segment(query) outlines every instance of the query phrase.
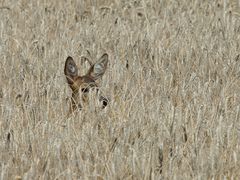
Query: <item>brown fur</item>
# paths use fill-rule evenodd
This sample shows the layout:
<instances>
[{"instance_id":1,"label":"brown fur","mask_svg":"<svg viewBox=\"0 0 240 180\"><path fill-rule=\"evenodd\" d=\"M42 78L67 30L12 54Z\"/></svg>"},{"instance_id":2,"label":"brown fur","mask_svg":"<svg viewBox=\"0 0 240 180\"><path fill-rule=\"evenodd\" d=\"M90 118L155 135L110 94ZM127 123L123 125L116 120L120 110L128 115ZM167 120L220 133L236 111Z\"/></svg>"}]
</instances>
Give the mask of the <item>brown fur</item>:
<instances>
[{"instance_id":1,"label":"brown fur","mask_svg":"<svg viewBox=\"0 0 240 180\"><path fill-rule=\"evenodd\" d=\"M64 71L68 84L72 91L72 94L71 103L68 115L72 114L77 108L82 109L82 105L81 102L85 104L86 103L88 102L88 95L87 95L90 90L91 89L96 88L94 89L98 90L98 86L96 82L96 80L102 77L106 70L108 61L108 56L107 54L103 54L101 58L94 64L92 64L88 59L88 61L91 66L86 75L82 76L78 75L78 70L77 66L72 57L69 56L66 60L65 65ZM100 96L99 100L103 103L102 109L103 108L108 104L108 101L106 97Z\"/></svg>"}]
</instances>

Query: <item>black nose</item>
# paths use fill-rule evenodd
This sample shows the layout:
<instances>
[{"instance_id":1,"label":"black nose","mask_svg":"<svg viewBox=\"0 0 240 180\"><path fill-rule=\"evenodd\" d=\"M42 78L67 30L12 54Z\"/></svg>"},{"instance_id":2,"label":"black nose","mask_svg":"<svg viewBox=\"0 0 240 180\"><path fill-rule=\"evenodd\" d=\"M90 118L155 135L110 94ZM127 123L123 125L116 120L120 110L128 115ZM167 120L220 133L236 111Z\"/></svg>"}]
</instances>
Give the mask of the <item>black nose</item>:
<instances>
[{"instance_id":1,"label":"black nose","mask_svg":"<svg viewBox=\"0 0 240 180\"><path fill-rule=\"evenodd\" d=\"M106 99L107 100L103 100L103 104L102 108L105 108L108 104L108 100Z\"/></svg>"},{"instance_id":2,"label":"black nose","mask_svg":"<svg viewBox=\"0 0 240 180\"><path fill-rule=\"evenodd\" d=\"M100 100L102 103L102 109L104 109L108 104L109 100L106 98L102 96L101 95Z\"/></svg>"}]
</instances>

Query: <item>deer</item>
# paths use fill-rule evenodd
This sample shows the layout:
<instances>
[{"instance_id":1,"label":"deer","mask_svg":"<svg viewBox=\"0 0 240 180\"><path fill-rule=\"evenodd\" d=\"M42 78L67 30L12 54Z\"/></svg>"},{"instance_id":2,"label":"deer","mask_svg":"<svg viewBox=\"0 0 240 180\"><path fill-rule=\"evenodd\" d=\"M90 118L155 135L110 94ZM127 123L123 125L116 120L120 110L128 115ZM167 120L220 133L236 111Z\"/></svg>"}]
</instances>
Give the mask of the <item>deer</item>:
<instances>
[{"instance_id":1,"label":"deer","mask_svg":"<svg viewBox=\"0 0 240 180\"><path fill-rule=\"evenodd\" d=\"M88 97L90 92L95 92L97 96L97 98L100 102L102 110L103 109L108 105L109 101L106 97L102 96L99 92L99 86L97 82L104 74L107 68L108 60L108 55L109 54L105 53L97 60L97 62L93 64L89 59L85 58L83 59L85 60L89 63L90 67L86 74L82 76L80 74L79 76L79 71L77 66L75 62L71 56L68 56L65 62L64 73L66 77L68 85L72 91L71 101L69 110L68 115L69 116L74 113L77 109L82 110L82 108L86 105L84 104L89 104L89 99Z\"/></svg>"}]
</instances>

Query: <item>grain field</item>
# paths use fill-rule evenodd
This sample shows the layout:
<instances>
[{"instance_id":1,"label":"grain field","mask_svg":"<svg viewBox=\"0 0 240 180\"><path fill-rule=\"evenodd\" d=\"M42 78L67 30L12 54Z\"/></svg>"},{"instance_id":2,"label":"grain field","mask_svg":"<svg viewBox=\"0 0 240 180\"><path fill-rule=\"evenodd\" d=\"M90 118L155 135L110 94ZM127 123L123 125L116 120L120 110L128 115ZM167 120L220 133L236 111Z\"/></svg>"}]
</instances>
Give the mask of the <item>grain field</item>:
<instances>
[{"instance_id":1,"label":"grain field","mask_svg":"<svg viewBox=\"0 0 240 180\"><path fill-rule=\"evenodd\" d=\"M0 180L15 179L96 179L100 180L135 179L240 179L240 12L240 1L220 0L203 1L181 0L87 0L74 1L54 0L50 1L44 0L29 1L25 0L0 0ZM81 57L86 57L95 62L104 52L109 54L108 68L101 81L101 91L110 99L110 103L103 111L93 107L84 109L69 117L67 115L71 94L64 75L64 64L67 57L72 55L82 75L88 70L88 64L81 63Z\"/></svg>"}]
</instances>

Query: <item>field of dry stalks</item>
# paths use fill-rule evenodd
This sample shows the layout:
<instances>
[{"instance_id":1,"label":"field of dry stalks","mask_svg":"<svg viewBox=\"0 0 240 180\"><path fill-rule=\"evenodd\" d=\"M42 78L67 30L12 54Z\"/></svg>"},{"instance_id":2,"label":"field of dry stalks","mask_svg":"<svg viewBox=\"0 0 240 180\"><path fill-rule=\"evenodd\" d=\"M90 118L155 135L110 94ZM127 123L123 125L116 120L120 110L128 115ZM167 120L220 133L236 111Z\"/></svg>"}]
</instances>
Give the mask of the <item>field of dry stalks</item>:
<instances>
[{"instance_id":1,"label":"field of dry stalks","mask_svg":"<svg viewBox=\"0 0 240 180\"><path fill-rule=\"evenodd\" d=\"M42 0L31 1L23 0L0 0L0 179L145 179L236 179L240 178L240 15L238 3L225 0L199 1L183 0L174 1L164 0L88 0L84 1ZM79 61L83 55L95 62L106 51L109 55L108 68L101 82L101 90L111 101L107 109L85 108L74 116L67 117L71 91L67 84L64 74L64 64L67 56L71 55L77 63L81 74L85 73L88 67Z\"/></svg>"}]
</instances>

